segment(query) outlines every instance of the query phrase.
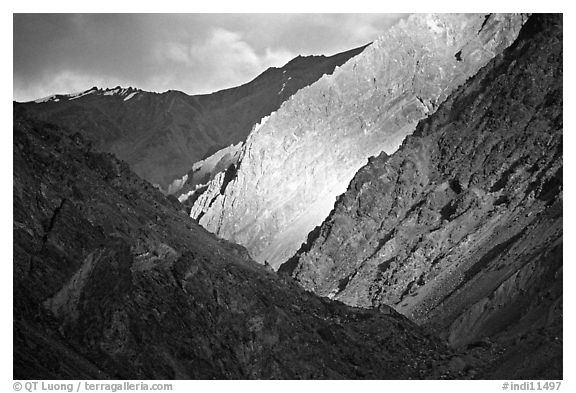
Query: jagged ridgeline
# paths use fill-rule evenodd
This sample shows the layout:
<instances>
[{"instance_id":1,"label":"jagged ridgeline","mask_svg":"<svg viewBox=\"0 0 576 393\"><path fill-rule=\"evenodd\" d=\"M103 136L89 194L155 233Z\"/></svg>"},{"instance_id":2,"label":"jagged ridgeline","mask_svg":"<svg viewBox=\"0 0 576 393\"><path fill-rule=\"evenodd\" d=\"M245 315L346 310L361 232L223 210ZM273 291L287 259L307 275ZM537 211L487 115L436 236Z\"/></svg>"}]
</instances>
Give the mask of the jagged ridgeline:
<instances>
[{"instance_id":1,"label":"jagged ridgeline","mask_svg":"<svg viewBox=\"0 0 576 393\"><path fill-rule=\"evenodd\" d=\"M404 138L413 131L418 121L430 114L459 86L513 42L525 20L523 15L445 15L413 15L393 27L360 54L339 68L334 73L299 91L253 130L242 148L235 178L224 184L225 176L218 176L195 196L191 214L206 228L222 237L246 246L252 256L262 264L266 261L276 268L296 252L310 231L325 219L333 207L337 195L343 193L353 176L366 163L367 158L383 151L390 153L396 150Z\"/></svg>"},{"instance_id":2,"label":"jagged ridgeline","mask_svg":"<svg viewBox=\"0 0 576 393\"><path fill-rule=\"evenodd\" d=\"M356 174L345 193L340 196L331 214L310 237L308 243L280 270L292 275L304 288L351 305L373 308L389 305L418 323L436 329L456 348L487 338L509 347L506 371L516 362L519 368L529 366L534 374L549 372L561 378L562 346L562 304L563 184L562 179L563 157L563 44L561 15L535 15L530 17L514 44L494 59L464 86L451 95L429 119L420 122L416 130L391 157L385 154L373 158Z\"/></svg>"},{"instance_id":3,"label":"jagged ridgeline","mask_svg":"<svg viewBox=\"0 0 576 393\"><path fill-rule=\"evenodd\" d=\"M243 85L210 94L190 96L180 91L170 91L160 94L128 88L99 89L95 87L79 94L56 95L28 103L21 104L36 118L80 132L91 141L98 150L112 153L129 164L136 174L165 190L176 180L187 174L195 163L230 145L245 141L253 125L276 109L288 98L300 89L318 80L322 75L332 73L334 69L362 51L364 46L328 57L322 56L299 56L280 68L270 68L250 82Z\"/></svg>"}]
</instances>

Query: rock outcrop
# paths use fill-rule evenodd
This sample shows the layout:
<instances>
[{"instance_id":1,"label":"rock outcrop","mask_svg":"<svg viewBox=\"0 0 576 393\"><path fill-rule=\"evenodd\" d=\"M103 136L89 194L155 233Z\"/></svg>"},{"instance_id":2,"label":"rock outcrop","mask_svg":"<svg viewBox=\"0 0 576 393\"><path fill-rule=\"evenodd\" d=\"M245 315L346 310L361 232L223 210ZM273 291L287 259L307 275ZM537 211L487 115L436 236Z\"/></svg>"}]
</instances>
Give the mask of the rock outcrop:
<instances>
[{"instance_id":1,"label":"rock outcrop","mask_svg":"<svg viewBox=\"0 0 576 393\"><path fill-rule=\"evenodd\" d=\"M392 28L359 55L346 63L331 75L300 91L256 127L245 142L234 179L229 181L223 193L204 194L197 199L192 209L193 215L204 227L222 237L246 246L253 257L260 263L268 262L275 268L294 254L309 232L323 221L333 207L337 195L343 193L353 176L366 162L367 158L384 151L390 154L396 150L404 138L413 131L418 121L436 110L439 104L490 60L513 42L525 19L523 15L413 15ZM212 184L207 189L222 189L221 184ZM224 180L216 177L214 183Z\"/></svg>"},{"instance_id":2,"label":"rock outcrop","mask_svg":"<svg viewBox=\"0 0 576 393\"><path fill-rule=\"evenodd\" d=\"M194 197L198 189L206 185L214 179L219 173L224 172L232 165L237 166L239 159L242 142L222 149L205 159L194 164L191 170L183 177L174 181L169 187L167 194L176 196L180 202L186 202L190 197Z\"/></svg>"},{"instance_id":3,"label":"rock outcrop","mask_svg":"<svg viewBox=\"0 0 576 393\"><path fill-rule=\"evenodd\" d=\"M438 330L455 349L492 339L507 350L501 365L507 371L514 363L541 377L561 378L562 350L562 268L563 68L562 15L534 15L527 21L514 45L498 56L440 106L435 114L420 123L415 131L392 156L382 154L372 159L356 175L324 223L309 236L308 243L279 270L291 274L304 288L351 305L374 308L390 305L416 322ZM494 365L492 375L497 378L502 375ZM525 378L527 374L516 370L514 376Z\"/></svg>"},{"instance_id":4,"label":"rock outcrop","mask_svg":"<svg viewBox=\"0 0 576 393\"><path fill-rule=\"evenodd\" d=\"M447 356L446 346L390 308L380 311L353 308L309 294L291 280L279 276L249 258L245 249L217 238L195 223L172 196L167 198L110 154L91 151L79 133L66 132L59 127L28 119L17 105L14 118L13 237L13 291L14 379L86 379L339 378L414 378L448 376L437 363Z\"/></svg>"},{"instance_id":5,"label":"rock outcrop","mask_svg":"<svg viewBox=\"0 0 576 393\"><path fill-rule=\"evenodd\" d=\"M185 175L195 163L230 145L244 141L254 125L263 117L278 109L282 103L300 89L313 83L325 74L331 74L334 69L362 51L365 47L355 49L328 57L322 56L299 56L280 68L271 67L249 83L210 94L190 96L178 91L170 91L160 94L128 88L99 89L95 87L82 93L67 95L56 95L22 105L36 118L80 132L86 137L101 151L110 152L128 163L139 176L166 190L173 181Z\"/></svg>"}]
</instances>

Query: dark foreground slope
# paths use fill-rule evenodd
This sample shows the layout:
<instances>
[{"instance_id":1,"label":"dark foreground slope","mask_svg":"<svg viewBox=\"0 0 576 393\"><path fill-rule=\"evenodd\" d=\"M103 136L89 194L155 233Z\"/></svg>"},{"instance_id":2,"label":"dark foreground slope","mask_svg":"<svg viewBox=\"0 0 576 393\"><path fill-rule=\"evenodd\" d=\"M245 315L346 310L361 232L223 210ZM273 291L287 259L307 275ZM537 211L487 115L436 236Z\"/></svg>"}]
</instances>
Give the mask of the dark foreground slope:
<instances>
[{"instance_id":1,"label":"dark foreground slope","mask_svg":"<svg viewBox=\"0 0 576 393\"><path fill-rule=\"evenodd\" d=\"M242 247L218 239L192 221L173 197L167 198L131 172L126 164L108 154L89 151L79 134L69 135L55 126L30 120L15 112L14 129L14 212L13 225L14 247L14 379L67 378L165 378L415 378L441 371L435 364L445 351L443 345L389 307L380 311L356 309L320 298L250 260Z\"/></svg>"},{"instance_id":2,"label":"dark foreground slope","mask_svg":"<svg viewBox=\"0 0 576 393\"><path fill-rule=\"evenodd\" d=\"M362 47L328 57L322 56L297 57L281 68L270 68L249 83L210 94L191 96L178 91L171 91L161 94L119 88L103 90L94 88L78 95L58 95L39 103L33 102L22 104L37 118L81 132L101 151L110 152L128 163L139 176L166 189L173 180L186 174L196 162L229 145L244 141L254 125L263 118L279 108L281 104L300 89L313 83L325 74L331 74L334 69L362 51Z\"/></svg>"},{"instance_id":3,"label":"dark foreground slope","mask_svg":"<svg viewBox=\"0 0 576 393\"><path fill-rule=\"evenodd\" d=\"M454 94L427 120L421 122L413 136L409 136L397 153L375 157L358 172L326 221L309 236L309 242L280 270L289 273L305 288L351 305L373 308L389 305L418 323L433 327L448 339L453 347L490 346L491 339L506 350L500 361L487 370L485 376L527 378L562 377L562 156L563 103L562 92L563 59L562 44L562 16L534 15L527 21L514 45L493 60L472 79Z\"/></svg>"}]
</instances>

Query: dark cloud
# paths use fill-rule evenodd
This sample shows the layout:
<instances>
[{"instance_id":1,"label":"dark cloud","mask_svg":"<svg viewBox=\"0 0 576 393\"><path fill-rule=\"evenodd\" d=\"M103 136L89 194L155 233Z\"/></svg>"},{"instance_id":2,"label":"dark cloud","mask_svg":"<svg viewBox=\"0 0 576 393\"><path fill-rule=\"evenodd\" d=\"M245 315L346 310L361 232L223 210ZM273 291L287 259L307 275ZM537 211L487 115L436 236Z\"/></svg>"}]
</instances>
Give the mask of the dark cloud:
<instances>
[{"instance_id":1,"label":"dark cloud","mask_svg":"<svg viewBox=\"0 0 576 393\"><path fill-rule=\"evenodd\" d=\"M138 87L150 91L181 90L191 94L205 93L245 83L270 66L280 66L299 54L332 54L359 46L373 40L403 15L380 14L43 14L14 14L14 99L20 101L29 100L56 93L66 93L84 90L95 85L105 87L120 85Z\"/></svg>"}]
</instances>

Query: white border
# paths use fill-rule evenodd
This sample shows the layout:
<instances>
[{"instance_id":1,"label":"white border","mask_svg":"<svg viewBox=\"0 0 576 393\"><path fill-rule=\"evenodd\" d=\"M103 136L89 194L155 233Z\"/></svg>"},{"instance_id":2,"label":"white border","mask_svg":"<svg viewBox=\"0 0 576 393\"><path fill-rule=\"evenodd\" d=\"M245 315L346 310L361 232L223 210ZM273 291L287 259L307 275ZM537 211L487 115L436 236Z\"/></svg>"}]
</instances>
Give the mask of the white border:
<instances>
[{"instance_id":1,"label":"white border","mask_svg":"<svg viewBox=\"0 0 576 393\"><path fill-rule=\"evenodd\" d=\"M202 2L165 0L143 3L100 0L91 2L26 0L2 5L1 36L3 51L10 54L3 59L2 87L3 97L2 113L5 124L2 136L2 187L1 191L2 221L2 244L7 255L2 263L5 271L2 275L2 308L6 314L1 323L4 348L2 359L0 390L12 392L12 232L10 223L12 219L12 190L7 186L11 183L12 161L11 156L12 134L9 130L12 114L12 33L12 13L67 12L154 12L158 13L175 12L254 12L329 12L391 12L396 13L419 12L564 12L565 64L566 76L564 80L565 107L572 108L573 66L574 29L573 6L564 1L504 1L484 0L472 3L460 1L378 1L356 0L347 2L298 0L266 1L243 0L237 1ZM333 393L346 392L361 389L372 392L396 391L457 392L500 392L502 381L334 381L320 382L310 381L298 382L286 381L282 382L266 381L253 382L243 381L197 381L193 382L177 381L166 381L174 383L174 391L179 392L224 390L257 392L261 391L288 392L292 393L296 390L327 390ZM572 244L576 217L574 205L574 181L570 175L576 173L574 160L569 153L565 158L564 207L566 245ZM570 281L575 275L571 258L575 253L565 247L565 284L564 332L574 333L574 291ZM564 334L564 380L560 391L574 391L573 365L574 341L571 334ZM574 122L571 116L565 118L567 131L564 135L565 150L569 152L575 147L572 126Z\"/></svg>"}]
</instances>

